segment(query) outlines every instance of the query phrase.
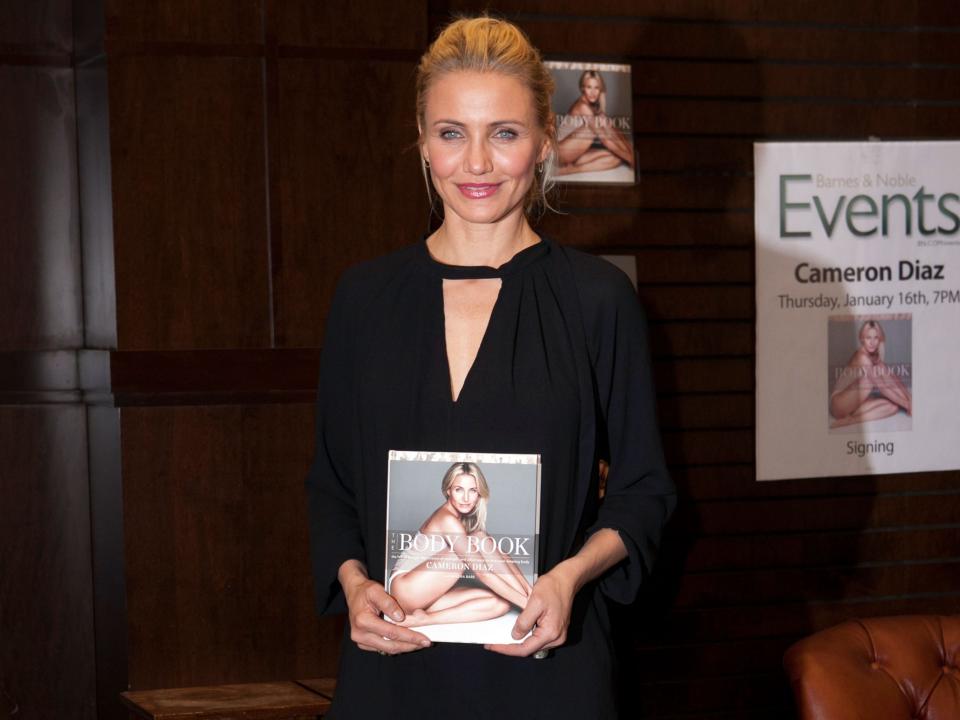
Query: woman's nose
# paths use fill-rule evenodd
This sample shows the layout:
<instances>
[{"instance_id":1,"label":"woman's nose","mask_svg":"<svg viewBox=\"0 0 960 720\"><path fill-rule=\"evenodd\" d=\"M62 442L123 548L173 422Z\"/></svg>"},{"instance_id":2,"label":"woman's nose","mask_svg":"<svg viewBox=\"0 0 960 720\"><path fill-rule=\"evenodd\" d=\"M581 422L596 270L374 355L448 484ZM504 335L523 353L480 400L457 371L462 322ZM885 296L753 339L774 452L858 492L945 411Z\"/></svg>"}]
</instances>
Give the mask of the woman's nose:
<instances>
[{"instance_id":1,"label":"woman's nose","mask_svg":"<svg viewBox=\"0 0 960 720\"><path fill-rule=\"evenodd\" d=\"M485 141L481 139L476 139L471 142L468 148L465 160L465 170L470 173L479 175L492 171L492 166L489 151Z\"/></svg>"}]
</instances>

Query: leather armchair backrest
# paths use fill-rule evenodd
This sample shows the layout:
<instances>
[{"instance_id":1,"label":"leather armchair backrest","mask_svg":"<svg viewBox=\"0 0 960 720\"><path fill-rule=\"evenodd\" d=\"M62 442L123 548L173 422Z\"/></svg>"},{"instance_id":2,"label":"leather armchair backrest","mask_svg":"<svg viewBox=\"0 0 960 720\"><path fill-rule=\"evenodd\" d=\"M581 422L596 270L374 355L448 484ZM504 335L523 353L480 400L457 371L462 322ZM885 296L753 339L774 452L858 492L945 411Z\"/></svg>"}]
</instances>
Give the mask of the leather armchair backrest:
<instances>
[{"instance_id":1,"label":"leather armchair backrest","mask_svg":"<svg viewBox=\"0 0 960 720\"><path fill-rule=\"evenodd\" d=\"M817 633L794 644L785 654L784 665L793 687L800 718L806 720L957 720L960 715L960 616L911 616L883 617L849 621Z\"/></svg>"}]
</instances>

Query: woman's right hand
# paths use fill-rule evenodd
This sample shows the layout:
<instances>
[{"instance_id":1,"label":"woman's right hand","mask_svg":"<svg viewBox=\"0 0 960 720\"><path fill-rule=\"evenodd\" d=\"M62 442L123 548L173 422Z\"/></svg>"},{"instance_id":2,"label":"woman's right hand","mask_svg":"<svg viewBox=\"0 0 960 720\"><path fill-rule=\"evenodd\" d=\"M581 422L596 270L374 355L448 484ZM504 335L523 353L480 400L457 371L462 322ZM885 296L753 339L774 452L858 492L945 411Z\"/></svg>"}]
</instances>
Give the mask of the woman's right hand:
<instances>
[{"instance_id":1,"label":"woman's right hand","mask_svg":"<svg viewBox=\"0 0 960 720\"><path fill-rule=\"evenodd\" d=\"M384 620L380 614L388 615L399 622L404 619L404 612L395 599L387 593L381 584L369 578L363 564L356 560L348 560L341 565L338 576L346 600L351 631L351 639L360 649L393 655L421 649L431 646L430 640L423 634Z\"/></svg>"}]
</instances>

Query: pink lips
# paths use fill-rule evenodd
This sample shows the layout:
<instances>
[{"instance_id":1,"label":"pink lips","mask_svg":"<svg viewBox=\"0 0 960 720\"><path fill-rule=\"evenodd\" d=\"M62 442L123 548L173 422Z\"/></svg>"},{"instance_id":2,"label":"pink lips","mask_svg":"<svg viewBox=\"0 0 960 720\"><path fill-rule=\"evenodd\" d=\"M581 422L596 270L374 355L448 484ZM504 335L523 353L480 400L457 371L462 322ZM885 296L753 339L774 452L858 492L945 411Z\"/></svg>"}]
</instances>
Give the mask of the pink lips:
<instances>
[{"instance_id":1,"label":"pink lips","mask_svg":"<svg viewBox=\"0 0 960 720\"><path fill-rule=\"evenodd\" d=\"M458 184L457 186L464 196L473 199L482 199L493 195L499 187L499 183L477 183L475 184Z\"/></svg>"}]
</instances>

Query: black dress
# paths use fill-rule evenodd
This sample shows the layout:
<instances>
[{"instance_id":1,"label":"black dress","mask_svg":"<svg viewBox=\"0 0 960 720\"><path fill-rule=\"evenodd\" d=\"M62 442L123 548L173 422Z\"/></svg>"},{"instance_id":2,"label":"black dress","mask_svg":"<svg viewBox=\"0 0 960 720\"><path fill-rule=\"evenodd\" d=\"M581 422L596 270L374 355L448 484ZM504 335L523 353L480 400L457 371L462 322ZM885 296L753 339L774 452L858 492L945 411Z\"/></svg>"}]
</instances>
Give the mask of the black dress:
<instances>
[{"instance_id":1,"label":"black dress","mask_svg":"<svg viewBox=\"0 0 960 720\"><path fill-rule=\"evenodd\" d=\"M338 566L351 557L365 562L371 577L383 582L387 456L390 449L542 454L540 574L576 552L587 536L601 527L617 529L630 557L577 594L567 643L542 660L501 656L477 646L439 643L426 650L392 657L359 650L345 634L336 697L330 717L339 720L378 718L615 718L612 651L608 613L602 594L621 602L630 602L651 565L662 527L674 507L675 494L664 464L655 418L645 322L634 291L624 274L606 261L542 240L497 269L444 265L431 258L424 242L346 271L335 294L322 354L315 457L307 479L313 570L320 613L346 611L337 576ZM456 402L452 401L445 344L442 279L502 278L502 286L477 355ZM598 501L598 459L611 462L604 501Z\"/></svg>"}]
</instances>

